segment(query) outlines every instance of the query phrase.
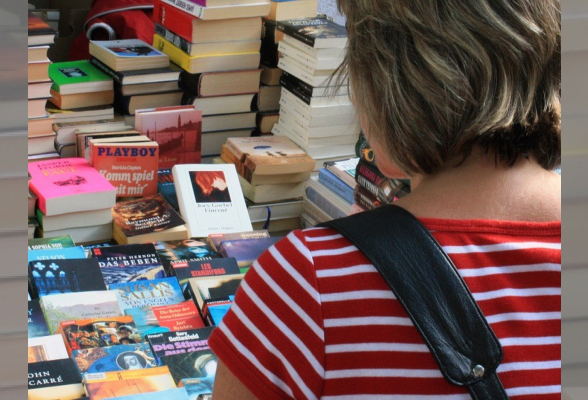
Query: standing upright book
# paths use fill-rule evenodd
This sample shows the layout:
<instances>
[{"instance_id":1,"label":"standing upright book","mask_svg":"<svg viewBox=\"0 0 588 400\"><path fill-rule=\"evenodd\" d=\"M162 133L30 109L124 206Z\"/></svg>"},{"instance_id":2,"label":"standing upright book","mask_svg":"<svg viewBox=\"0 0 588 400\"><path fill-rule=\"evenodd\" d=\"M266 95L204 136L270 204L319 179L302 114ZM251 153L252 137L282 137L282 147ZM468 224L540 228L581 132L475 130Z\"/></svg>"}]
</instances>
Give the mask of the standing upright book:
<instances>
[{"instance_id":1,"label":"standing upright book","mask_svg":"<svg viewBox=\"0 0 588 400\"><path fill-rule=\"evenodd\" d=\"M177 164L186 164L199 163L201 158L202 112L194 106L182 106L160 107L148 109L135 110L135 129L159 144L159 165L159 169L170 168Z\"/></svg>"},{"instance_id":2,"label":"standing upright book","mask_svg":"<svg viewBox=\"0 0 588 400\"><path fill-rule=\"evenodd\" d=\"M187 222L191 237L206 237L212 233L226 233L252 230L251 224L235 167L231 164L188 164L174 166L172 170L181 213Z\"/></svg>"},{"instance_id":3,"label":"standing upright book","mask_svg":"<svg viewBox=\"0 0 588 400\"><path fill-rule=\"evenodd\" d=\"M28 164L28 171L31 177L29 184L30 190L38 196L38 207L46 216L93 210L113 207L116 202L116 188L103 176L83 158L64 158L44 161L32 162Z\"/></svg>"},{"instance_id":4,"label":"standing upright book","mask_svg":"<svg viewBox=\"0 0 588 400\"><path fill-rule=\"evenodd\" d=\"M159 169L158 171L157 190L172 207L174 210L178 211L179 209L176 192L171 169L167 169Z\"/></svg>"}]
</instances>

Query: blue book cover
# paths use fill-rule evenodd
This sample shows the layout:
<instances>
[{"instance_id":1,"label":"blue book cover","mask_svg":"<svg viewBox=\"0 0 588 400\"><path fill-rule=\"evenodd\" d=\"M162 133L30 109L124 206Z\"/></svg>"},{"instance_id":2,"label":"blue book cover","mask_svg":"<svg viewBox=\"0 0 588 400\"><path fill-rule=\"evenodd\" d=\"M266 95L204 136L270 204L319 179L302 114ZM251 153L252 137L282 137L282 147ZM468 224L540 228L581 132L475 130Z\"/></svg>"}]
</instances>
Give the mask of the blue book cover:
<instances>
[{"instance_id":1,"label":"blue book cover","mask_svg":"<svg viewBox=\"0 0 588 400\"><path fill-rule=\"evenodd\" d=\"M28 338L36 337L47 336L51 334L48 329L47 324L38 299L28 301Z\"/></svg>"},{"instance_id":2,"label":"blue book cover","mask_svg":"<svg viewBox=\"0 0 588 400\"><path fill-rule=\"evenodd\" d=\"M28 250L28 262L36 260L46 260L69 259L81 259L86 258L86 254L82 246L77 246L73 247L69 247L50 249L46 249Z\"/></svg>"},{"instance_id":3,"label":"blue book cover","mask_svg":"<svg viewBox=\"0 0 588 400\"><path fill-rule=\"evenodd\" d=\"M325 168L319 169L319 174L318 181L330 190L342 198L349 203L352 204L354 203L354 193L353 189L346 184L339 178L327 169Z\"/></svg>"},{"instance_id":4,"label":"blue book cover","mask_svg":"<svg viewBox=\"0 0 588 400\"><path fill-rule=\"evenodd\" d=\"M180 303L185 300L183 293L177 279L172 277L158 279L119 283L109 285L108 289L116 292L120 307L123 311L128 308L136 308L146 306L155 306Z\"/></svg>"},{"instance_id":5,"label":"blue book cover","mask_svg":"<svg viewBox=\"0 0 588 400\"><path fill-rule=\"evenodd\" d=\"M132 244L93 248L91 249L93 257L97 259L107 286L115 283L130 282L140 280L158 279L166 277L161 261L152 243L144 244Z\"/></svg>"},{"instance_id":6,"label":"blue book cover","mask_svg":"<svg viewBox=\"0 0 588 400\"><path fill-rule=\"evenodd\" d=\"M173 177L171 169L159 169L158 172L157 188L157 192L161 194L170 205L177 211L179 210L179 206Z\"/></svg>"},{"instance_id":7,"label":"blue book cover","mask_svg":"<svg viewBox=\"0 0 588 400\"><path fill-rule=\"evenodd\" d=\"M195 400L198 398L189 396L186 388L182 387L177 388L169 389L153 392L148 392L137 394L133 394L125 396L114 397L110 400ZM201 398L197 400L211 400L207 399Z\"/></svg>"},{"instance_id":8,"label":"blue book cover","mask_svg":"<svg viewBox=\"0 0 588 400\"><path fill-rule=\"evenodd\" d=\"M333 204L314 188L310 186L306 188L306 198L334 219L338 218L342 218L347 216L344 211L340 209L335 205Z\"/></svg>"},{"instance_id":9,"label":"blue book cover","mask_svg":"<svg viewBox=\"0 0 588 400\"><path fill-rule=\"evenodd\" d=\"M133 344L126 344L114 346L73 350L71 357L75 362L77 368L80 374L91 373L98 373L110 371L120 371L124 370L149 368L158 366L149 344L144 342Z\"/></svg>"},{"instance_id":10,"label":"blue book cover","mask_svg":"<svg viewBox=\"0 0 588 400\"><path fill-rule=\"evenodd\" d=\"M225 257L232 257L236 258L238 264L241 269L241 272L245 272L254 261L267 249L281 239L281 237L271 237L267 238L256 238L224 241L220 243L219 253Z\"/></svg>"},{"instance_id":11,"label":"blue book cover","mask_svg":"<svg viewBox=\"0 0 588 400\"><path fill-rule=\"evenodd\" d=\"M100 290L106 290L106 286L99 266L97 260L84 258L85 259L70 259L38 260L29 262L29 280L34 297L39 297L54 294L91 291Z\"/></svg>"},{"instance_id":12,"label":"blue book cover","mask_svg":"<svg viewBox=\"0 0 588 400\"><path fill-rule=\"evenodd\" d=\"M215 327L208 327L172 332L165 332L147 335L146 339L149 343L155 357L159 360L161 357L209 349L208 340L214 328Z\"/></svg>"}]
</instances>

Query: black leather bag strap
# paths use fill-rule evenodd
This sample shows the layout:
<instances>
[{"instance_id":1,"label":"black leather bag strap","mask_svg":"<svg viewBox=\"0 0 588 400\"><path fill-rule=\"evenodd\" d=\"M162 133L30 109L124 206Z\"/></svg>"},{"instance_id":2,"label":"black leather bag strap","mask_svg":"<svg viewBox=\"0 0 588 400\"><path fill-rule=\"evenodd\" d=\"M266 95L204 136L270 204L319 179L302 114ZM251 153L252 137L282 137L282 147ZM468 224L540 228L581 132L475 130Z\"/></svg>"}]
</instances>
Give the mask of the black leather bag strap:
<instances>
[{"instance_id":1,"label":"black leather bag strap","mask_svg":"<svg viewBox=\"0 0 588 400\"><path fill-rule=\"evenodd\" d=\"M466 386L474 400L490 399L494 400L509 399L496 373L496 369L502 360L503 352L499 342L453 263L427 229L409 212L395 205L388 205L379 208L318 225L336 229L366 255L382 275L409 316L435 358L444 377L453 385Z\"/></svg>"}]
</instances>

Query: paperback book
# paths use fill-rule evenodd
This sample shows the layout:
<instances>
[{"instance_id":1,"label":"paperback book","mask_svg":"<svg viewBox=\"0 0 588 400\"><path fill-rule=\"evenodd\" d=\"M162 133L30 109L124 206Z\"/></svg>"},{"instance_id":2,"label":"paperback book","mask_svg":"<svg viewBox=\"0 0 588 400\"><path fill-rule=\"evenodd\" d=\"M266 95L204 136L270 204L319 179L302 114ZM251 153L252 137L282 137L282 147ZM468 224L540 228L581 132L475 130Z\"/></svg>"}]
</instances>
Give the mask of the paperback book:
<instances>
[{"instance_id":1,"label":"paperback book","mask_svg":"<svg viewBox=\"0 0 588 400\"><path fill-rule=\"evenodd\" d=\"M188 300L180 303L162 306L147 306L139 308L131 308L125 310L125 314L132 317L142 337L151 334L166 332L171 332L204 327L204 324L196 306L192 300Z\"/></svg>"},{"instance_id":2,"label":"paperback book","mask_svg":"<svg viewBox=\"0 0 588 400\"><path fill-rule=\"evenodd\" d=\"M277 21L277 30L315 48L344 48L347 42L347 32L344 26L342 26L324 17L319 17L315 18L296 19Z\"/></svg>"},{"instance_id":3,"label":"paperback book","mask_svg":"<svg viewBox=\"0 0 588 400\"><path fill-rule=\"evenodd\" d=\"M188 239L186 240L165 241L155 242L154 244L157 252L162 262L167 273L171 276L175 274L173 267L176 263L178 263L193 261L211 260L220 257L217 253L210 248L204 241L193 239Z\"/></svg>"},{"instance_id":4,"label":"paperback book","mask_svg":"<svg viewBox=\"0 0 588 400\"><path fill-rule=\"evenodd\" d=\"M28 338L41 337L50 335L50 333L38 299L28 300L28 316L27 320L28 330Z\"/></svg>"},{"instance_id":5,"label":"paperback book","mask_svg":"<svg viewBox=\"0 0 588 400\"><path fill-rule=\"evenodd\" d=\"M57 334L38 337L28 337L28 363L31 363L61 359L69 357L62 336Z\"/></svg>"},{"instance_id":6,"label":"paperback book","mask_svg":"<svg viewBox=\"0 0 588 400\"><path fill-rule=\"evenodd\" d=\"M160 193L134 200L119 202L112 208L113 226L113 233L116 240L122 244L130 244L145 243L157 241L188 239L188 232L184 221L181 217L164 198Z\"/></svg>"},{"instance_id":7,"label":"paperback book","mask_svg":"<svg viewBox=\"0 0 588 400\"><path fill-rule=\"evenodd\" d=\"M85 387L87 395L93 400L98 400L121 396L138 395L146 393L162 391L177 388L167 366L160 366L151 368L135 370L114 371L94 373L85 373L82 381Z\"/></svg>"},{"instance_id":8,"label":"paperback book","mask_svg":"<svg viewBox=\"0 0 588 400\"><path fill-rule=\"evenodd\" d=\"M132 244L93 248L91 250L93 257L97 259L107 286L118 283L123 283L144 280L157 279L166 277L161 261L152 243L147 243L143 244Z\"/></svg>"},{"instance_id":9,"label":"paperback book","mask_svg":"<svg viewBox=\"0 0 588 400\"><path fill-rule=\"evenodd\" d=\"M217 258L209 260L196 261L178 262L173 264L173 268L175 276L180 285L183 293L186 288L189 279L192 278L238 274L241 272L235 258L231 257L226 258Z\"/></svg>"},{"instance_id":10,"label":"paperback book","mask_svg":"<svg viewBox=\"0 0 588 400\"><path fill-rule=\"evenodd\" d=\"M217 357L210 349L206 349L183 354L179 354L160 357L162 364L167 365L174 380L177 384L183 379L190 378L199 378L201 383L208 382L210 393L211 395L213 387L217 364Z\"/></svg>"},{"instance_id":11,"label":"paperback book","mask_svg":"<svg viewBox=\"0 0 588 400\"><path fill-rule=\"evenodd\" d=\"M86 256L82 246L75 246L73 247L55 248L32 250L27 251L28 257L28 262L40 260L54 260L77 259L82 259L86 258Z\"/></svg>"},{"instance_id":12,"label":"paperback book","mask_svg":"<svg viewBox=\"0 0 588 400\"><path fill-rule=\"evenodd\" d=\"M203 328L185 330L173 332L164 332L156 334L147 335L146 338L152 350L154 355L158 360L165 356L182 354L209 349L208 343L208 339L214 328L215 327L205 327Z\"/></svg>"},{"instance_id":13,"label":"paperback book","mask_svg":"<svg viewBox=\"0 0 588 400\"><path fill-rule=\"evenodd\" d=\"M224 257L235 257L239 266L244 273L251 265L262 253L282 238L280 237L270 237L268 238L254 238L243 240L230 240L222 241L219 246L219 253Z\"/></svg>"},{"instance_id":14,"label":"paperback book","mask_svg":"<svg viewBox=\"0 0 588 400\"><path fill-rule=\"evenodd\" d=\"M181 213L187 223L191 237L206 237L212 233L225 233L252 230L243 195L239 182L235 166L230 164L220 165L189 164L174 166L172 170Z\"/></svg>"},{"instance_id":15,"label":"paperback book","mask_svg":"<svg viewBox=\"0 0 588 400\"><path fill-rule=\"evenodd\" d=\"M157 190L172 207L174 210L178 211L179 209L172 172L171 169L159 169L158 171Z\"/></svg>"},{"instance_id":16,"label":"paperback book","mask_svg":"<svg viewBox=\"0 0 588 400\"><path fill-rule=\"evenodd\" d=\"M76 368L72 359L68 358L32 363L28 363L28 399L33 400L56 399L78 399L85 395L84 388L81 382L81 378Z\"/></svg>"},{"instance_id":17,"label":"paperback book","mask_svg":"<svg viewBox=\"0 0 588 400\"><path fill-rule=\"evenodd\" d=\"M111 371L119 371L152 368L158 366L150 346L145 342L140 343L119 345L117 346L101 347L73 350L71 357L75 362L77 368L80 374L91 373L99 373Z\"/></svg>"},{"instance_id":18,"label":"paperback book","mask_svg":"<svg viewBox=\"0 0 588 400\"><path fill-rule=\"evenodd\" d=\"M88 60L80 60L78 61L58 62L49 64L49 76L53 82L51 89L63 95L96 92L113 90L113 86L112 79L94 66Z\"/></svg>"},{"instance_id":19,"label":"paperback book","mask_svg":"<svg viewBox=\"0 0 588 400\"><path fill-rule=\"evenodd\" d=\"M184 301L184 296L177 279L173 277L167 277L158 279L113 284L109 285L108 289L116 292L119 303L120 309L124 311L129 308L138 308L146 306L156 306L174 304Z\"/></svg>"},{"instance_id":20,"label":"paperback book","mask_svg":"<svg viewBox=\"0 0 588 400\"><path fill-rule=\"evenodd\" d=\"M211 326L215 326L219 324L232 303L237 290L245 274L234 274L215 277L195 278L190 278L186 289L186 293L198 306L203 319Z\"/></svg>"},{"instance_id":21,"label":"paperback book","mask_svg":"<svg viewBox=\"0 0 588 400\"><path fill-rule=\"evenodd\" d=\"M218 251L221 242L227 240L244 240L256 238L268 238L271 236L267 230L255 230L253 231L232 233L222 234L210 234L207 238L207 242L213 250Z\"/></svg>"},{"instance_id":22,"label":"paperback book","mask_svg":"<svg viewBox=\"0 0 588 400\"><path fill-rule=\"evenodd\" d=\"M169 66L169 57L155 48L139 39L120 39L122 40L100 41L90 41L89 48L90 55L98 59L107 66L115 71L123 71L145 69L163 68Z\"/></svg>"}]
</instances>

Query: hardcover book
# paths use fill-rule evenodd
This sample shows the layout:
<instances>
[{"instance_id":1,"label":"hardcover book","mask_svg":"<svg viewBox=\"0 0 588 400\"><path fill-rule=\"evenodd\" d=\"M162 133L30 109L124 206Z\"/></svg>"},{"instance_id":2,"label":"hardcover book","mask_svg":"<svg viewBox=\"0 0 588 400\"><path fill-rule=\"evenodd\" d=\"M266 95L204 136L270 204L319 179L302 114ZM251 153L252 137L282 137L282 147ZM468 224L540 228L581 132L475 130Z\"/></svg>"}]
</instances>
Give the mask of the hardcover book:
<instances>
[{"instance_id":1,"label":"hardcover book","mask_svg":"<svg viewBox=\"0 0 588 400\"><path fill-rule=\"evenodd\" d=\"M58 328L61 321L95 318L109 318L123 315L120 309L115 292L104 290L106 291L76 292L55 294L44 296L40 298L40 303L48 328L51 333L55 333Z\"/></svg>"},{"instance_id":2,"label":"hardcover book","mask_svg":"<svg viewBox=\"0 0 588 400\"><path fill-rule=\"evenodd\" d=\"M163 197L160 193L154 195L132 200L122 202L118 202L116 206L112 208L113 223L113 233L116 240L122 244L130 244L145 243L157 241L188 239L188 232L184 221L181 217Z\"/></svg>"},{"instance_id":3,"label":"hardcover book","mask_svg":"<svg viewBox=\"0 0 588 400\"><path fill-rule=\"evenodd\" d=\"M39 297L52 294L102 290L106 290L106 286L99 266L97 260L85 258L83 259L38 260L29 262L29 277L33 291L32 295Z\"/></svg>"},{"instance_id":4,"label":"hardcover book","mask_svg":"<svg viewBox=\"0 0 588 400\"><path fill-rule=\"evenodd\" d=\"M191 237L206 237L212 233L225 233L252 230L243 195L239 182L235 166L230 164L220 165L189 164L174 166L172 170L181 213L187 223Z\"/></svg>"},{"instance_id":5,"label":"hardcover book","mask_svg":"<svg viewBox=\"0 0 588 400\"><path fill-rule=\"evenodd\" d=\"M89 62L112 78L114 82L116 82L121 85L132 85L146 83L158 83L163 82L178 81L181 69L171 64L166 67L144 69L124 71L116 71L111 68L93 56Z\"/></svg>"},{"instance_id":6,"label":"hardcover book","mask_svg":"<svg viewBox=\"0 0 588 400\"><path fill-rule=\"evenodd\" d=\"M135 110L135 129L159 144L159 160L158 169L172 168L176 164L200 163L201 153L202 112L192 105L187 105Z\"/></svg>"},{"instance_id":7,"label":"hardcover book","mask_svg":"<svg viewBox=\"0 0 588 400\"><path fill-rule=\"evenodd\" d=\"M259 85L261 70L257 68L251 69L224 71L217 71L194 74L183 71L180 75L179 86L190 95L185 98L187 102L193 102L194 98L224 96L257 93L259 90ZM221 114L215 112L209 114ZM242 112L251 110L249 109Z\"/></svg>"},{"instance_id":8,"label":"hardcover book","mask_svg":"<svg viewBox=\"0 0 588 400\"><path fill-rule=\"evenodd\" d=\"M104 91L113 90L113 86L112 79L107 75L94 66L88 60L81 60L77 61L59 62L49 64L49 76L53 82L51 89L63 95Z\"/></svg>"},{"instance_id":9,"label":"hardcover book","mask_svg":"<svg viewBox=\"0 0 588 400\"><path fill-rule=\"evenodd\" d=\"M196 261L178 262L173 264L174 273L181 287L182 291L184 291L190 278L238 274L241 272L235 258L231 257L227 258L218 258L210 260Z\"/></svg>"},{"instance_id":10,"label":"hardcover book","mask_svg":"<svg viewBox=\"0 0 588 400\"><path fill-rule=\"evenodd\" d=\"M38 196L38 207L46 216L114 207L116 200L116 188L83 158L64 158L53 160L33 162L28 164L28 171L31 177L29 184L30 189Z\"/></svg>"},{"instance_id":11,"label":"hardcover book","mask_svg":"<svg viewBox=\"0 0 588 400\"><path fill-rule=\"evenodd\" d=\"M204 327L204 323L192 299L178 303L162 306L147 306L139 308L131 308L125 310L125 314L132 316L141 336L145 337L146 335L164 332L171 332Z\"/></svg>"},{"instance_id":12,"label":"hardcover book","mask_svg":"<svg viewBox=\"0 0 588 400\"><path fill-rule=\"evenodd\" d=\"M95 373L88 373L84 374L83 380L88 396L93 400L99 400L108 398L161 391L176 388L175 384L167 366L135 370L114 371Z\"/></svg>"},{"instance_id":13,"label":"hardcover book","mask_svg":"<svg viewBox=\"0 0 588 400\"><path fill-rule=\"evenodd\" d=\"M39 303L39 299L28 300L28 338L41 337L50 335L49 329L48 329L43 312Z\"/></svg>"},{"instance_id":14,"label":"hardcover book","mask_svg":"<svg viewBox=\"0 0 588 400\"><path fill-rule=\"evenodd\" d=\"M139 39L120 39L122 40L100 41L95 41L91 40L89 46L89 51L91 55L115 71L123 71L145 69L163 68L169 66L169 57L155 48Z\"/></svg>"},{"instance_id":15,"label":"hardcover book","mask_svg":"<svg viewBox=\"0 0 588 400\"><path fill-rule=\"evenodd\" d=\"M155 334L147 335L146 339L149 343L154 355L158 360L165 356L184 354L197 351L209 349L208 343L208 339L214 328L215 327L203 327L205 328L192 329L173 332L164 332Z\"/></svg>"},{"instance_id":16,"label":"hardcover book","mask_svg":"<svg viewBox=\"0 0 588 400\"><path fill-rule=\"evenodd\" d=\"M28 338L28 363L31 363L61 359L69 357L62 336L58 334L49 335L38 337Z\"/></svg>"},{"instance_id":17,"label":"hardcover book","mask_svg":"<svg viewBox=\"0 0 588 400\"><path fill-rule=\"evenodd\" d=\"M34 400L57 399L78 399L85 395L84 388L81 382L81 378L72 359L68 358L40 362L28 364L28 400Z\"/></svg>"},{"instance_id":18,"label":"hardcover book","mask_svg":"<svg viewBox=\"0 0 588 400\"><path fill-rule=\"evenodd\" d=\"M277 29L294 38L315 48L344 48L347 42L347 32L344 26L342 26L324 17L316 18L294 19L278 21L277 25Z\"/></svg>"},{"instance_id":19,"label":"hardcover book","mask_svg":"<svg viewBox=\"0 0 588 400\"><path fill-rule=\"evenodd\" d=\"M183 379L190 378L199 378L201 384L205 382L209 385L209 394L212 394L213 387L217 364L217 357L210 349L206 349L183 354L179 354L161 357L162 364L168 366L171 374L175 382L178 383Z\"/></svg>"},{"instance_id":20,"label":"hardcover book","mask_svg":"<svg viewBox=\"0 0 588 400\"><path fill-rule=\"evenodd\" d=\"M157 176L159 153L158 142L136 142L132 143L116 142L117 138L109 143L98 143L94 138L90 142L90 159L92 164L117 190L117 197L140 197L152 195L157 192Z\"/></svg>"},{"instance_id":21,"label":"hardcover book","mask_svg":"<svg viewBox=\"0 0 588 400\"><path fill-rule=\"evenodd\" d=\"M165 273L161 261L152 243L147 243L143 244L133 244L91 248L92 256L97 259L107 286L117 283L133 282L133 281L165 278Z\"/></svg>"},{"instance_id":22,"label":"hardcover book","mask_svg":"<svg viewBox=\"0 0 588 400\"><path fill-rule=\"evenodd\" d=\"M270 236L267 230L256 230L252 231L222 234L210 234L207 238L207 242L213 250L218 251L219 246L222 241L229 240L245 240L255 238L269 238Z\"/></svg>"},{"instance_id":23,"label":"hardcover book","mask_svg":"<svg viewBox=\"0 0 588 400\"><path fill-rule=\"evenodd\" d=\"M173 209L177 211L179 210L173 177L171 169L159 169L158 172L157 190L163 197L172 207Z\"/></svg>"},{"instance_id":24,"label":"hardcover book","mask_svg":"<svg viewBox=\"0 0 588 400\"><path fill-rule=\"evenodd\" d=\"M176 263L191 261L211 260L220 257L217 253L210 248L205 242L194 239L189 239L185 240L165 241L155 242L154 245L168 275L173 276L175 273L173 267Z\"/></svg>"},{"instance_id":25,"label":"hardcover book","mask_svg":"<svg viewBox=\"0 0 588 400\"><path fill-rule=\"evenodd\" d=\"M133 282L119 283L109 285L108 289L116 292L120 307L123 311L129 308L138 308L146 306L156 306L174 304L184 301L184 296L177 279L173 277L167 277L158 279L137 281Z\"/></svg>"},{"instance_id":26,"label":"hardcover book","mask_svg":"<svg viewBox=\"0 0 588 400\"><path fill-rule=\"evenodd\" d=\"M98 373L112 371L117 371L132 370L157 367L157 363L150 346L145 342L130 344L124 344L116 346L101 347L73 350L71 357L74 360L80 374L91 373Z\"/></svg>"},{"instance_id":27,"label":"hardcover book","mask_svg":"<svg viewBox=\"0 0 588 400\"><path fill-rule=\"evenodd\" d=\"M84 319L76 320L69 320L60 322L57 332L61 334L69 355L72 355L72 350L87 349L128 344L140 343L144 339L138 332L132 317L128 316L119 316L117 317Z\"/></svg>"},{"instance_id":28,"label":"hardcover book","mask_svg":"<svg viewBox=\"0 0 588 400\"><path fill-rule=\"evenodd\" d=\"M267 238L258 238L230 240L222 241L219 246L219 253L225 257L235 257L241 270L248 269L251 264L267 249L281 239L281 237L271 237Z\"/></svg>"}]
</instances>

